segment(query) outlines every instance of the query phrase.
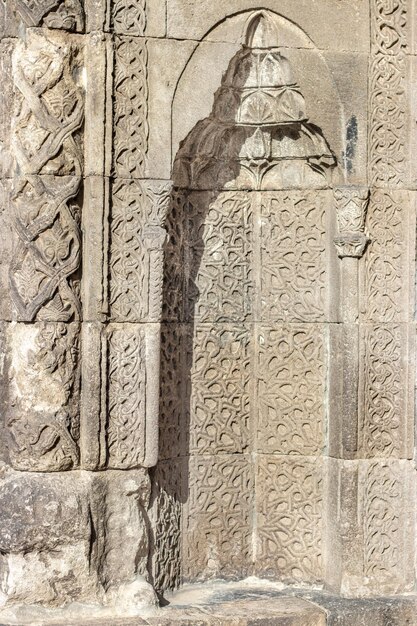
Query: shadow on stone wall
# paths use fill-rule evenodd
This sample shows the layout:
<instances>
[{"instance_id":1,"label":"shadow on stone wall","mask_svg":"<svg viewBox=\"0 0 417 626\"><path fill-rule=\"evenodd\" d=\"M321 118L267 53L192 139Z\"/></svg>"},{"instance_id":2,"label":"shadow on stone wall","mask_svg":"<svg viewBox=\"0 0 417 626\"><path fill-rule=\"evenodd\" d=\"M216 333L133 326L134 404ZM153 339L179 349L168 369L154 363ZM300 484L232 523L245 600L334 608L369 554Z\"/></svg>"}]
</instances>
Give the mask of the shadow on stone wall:
<instances>
[{"instance_id":1,"label":"shadow on stone wall","mask_svg":"<svg viewBox=\"0 0 417 626\"><path fill-rule=\"evenodd\" d=\"M251 252L245 249L250 234L244 231L247 219L251 219L251 195L253 191L300 187L322 188L328 186L328 176L335 163L335 158L320 130L306 119L303 95L294 80L288 61L277 48L274 26L261 11L249 23L245 44L232 59L215 96L211 116L197 123L181 145L174 162L173 173L174 189L166 225L169 238L165 255L161 352L160 432L160 460L153 474L154 535L152 561L153 584L161 594L187 580L209 577L239 578L252 574L252 560L243 552L233 564L228 563L228 553L218 555L210 568L209 535L223 530L198 527L198 513L215 505L206 500L214 490L220 456L228 453L244 455L251 451L250 438L231 447L228 443L236 438L230 423L222 425L221 404L227 397L227 373L215 361L216 354L210 351L210 333L215 341L225 329L243 327L252 315L253 291L249 284L253 281ZM231 192L245 208L246 216L242 219L229 202ZM235 264L236 237L242 245L242 258ZM234 425L241 419L240 410L247 408L243 402L236 409Z\"/></svg>"}]
</instances>

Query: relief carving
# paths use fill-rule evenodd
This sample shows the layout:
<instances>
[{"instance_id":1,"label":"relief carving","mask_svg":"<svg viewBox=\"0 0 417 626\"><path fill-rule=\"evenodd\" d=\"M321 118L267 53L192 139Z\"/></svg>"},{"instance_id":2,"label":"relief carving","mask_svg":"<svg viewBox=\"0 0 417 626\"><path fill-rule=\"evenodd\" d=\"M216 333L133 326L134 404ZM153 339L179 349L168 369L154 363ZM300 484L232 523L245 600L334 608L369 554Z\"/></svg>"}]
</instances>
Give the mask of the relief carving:
<instances>
[{"instance_id":1,"label":"relief carving","mask_svg":"<svg viewBox=\"0 0 417 626\"><path fill-rule=\"evenodd\" d=\"M408 249L409 232L407 218L410 199L408 192L401 191L375 190L371 196L368 214L367 227L371 240L367 254L364 272L364 288L363 313L367 320L388 322L399 321L405 321L408 317L408 271L407 267L410 257Z\"/></svg>"},{"instance_id":2,"label":"relief carving","mask_svg":"<svg viewBox=\"0 0 417 626\"><path fill-rule=\"evenodd\" d=\"M84 14L82 0L10 0L11 9L22 19L26 26L46 26L50 28L72 31L82 31L84 27Z\"/></svg>"},{"instance_id":3,"label":"relief carving","mask_svg":"<svg viewBox=\"0 0 417 626\"><path fill-rule=\"evenodd\" d=\"M145 39L117 36L115 50L114 99L113 122L114 133L113 160L113 169L116 176L123 178L140 178L145 174L145 170L148 142L148 97L147 74L147 48Z\"/></svg>"},{"instance_id":4,"label":"relief carving","mask_svg":"<svg viewBox=\"0 0 417 626\"><path fill-rule=\"evenodd\" d=\"M109 399L108 412L107 440L108 450L108 466L122 469L139 466L143 460L145 440L146 406L146 367L145 344L145 331L136 325L131 328L127 326L112 330L109 337L108 356L108 395Z\"/></svg>"},{"instance_id":5,"label":"relief carving","mask_svg":"<svg viewBox=\"0 0 417 626\"><path fill-rule=\"evenodd\" d=\"M135 35L136 36L144 36L147 22L147 13L146 0L112 0L112 16L113 28L115 33Z\"/></svg>"},{"instance_id":6,"label":"relief carving","mask_svg":"<svg viewBox=\"0 0 417 626\"><path fill-rule=\"evenodd\" d=\"M365 504L364 519L365 565L365 575L383 585L393 581L401 570L402 551L401 538L402 534L400 529L401 517L401 505L404 497L402 484L403 478L398 468L393 465L383 465L375 462L370 465L366 478L364 500Z\"/></svg>"},{"instance_id":7,"label":"relief carving","mask_svg":"<svg viewBox=\"0 0 417 626\"><path fill-rule=\"evenodd\" d=\"M261 459L258 477L259 488L258 505L258 539L256 569L260 576L271 576L290 583L302 581L313 583L321 582L323 575L322 534L323 484L320 465L317 461L306 459L277 458L272 456L266 456Z\"/></svg>"},{"instance_id":8,"label":"relief carving","mask_svg":"<svg viewBox=\"0 0 417 626\"><path fill-rule=\"evenodd\" d=\"M369 124L369 170L370 184L374 186L387 186L397 187L404 183L405 167L405 146L407 133L406 118L407 97L406 92L406 64L407 0L374 0L371 4L371 42Z\"/></svg>"},{"instance_id":9,"label":"relief carving","mask_svg":"<svg viewBox=\"0 0 417 626\"><path fill-rule=\"evenodd\" d=\"M306 321L323 321L325 314L326 281L327 277L326 264L326 211L328 203L326 193L318 191L314 193L296 191L286 192L285 191L262 193L260 234L261 240L261 304L262 320Z\"/></svg>"},{"instance_id":10,"label":"relief carving","mask_svg":"<svg viewBox=\"0 0 417 626\"><path fill-rule=\"evenodd\" d=\"M257 442L258 450L265 453L312 455L319 455L324 445L324 360L324 348L320 327L314 324L296 324L271 328L261 328L258 339L258 350L257 411L258 415L257 432Z\"/></svg>"},{"instance_id":11,"label":"relief carving","mask_svg":"<svg viewBox=\"0 0 417 626\"><path fill-rule=\"evenodd\" d=\"M190 384L192 388L190 403L190 452L198 454L241 453L248 448L250 435L250 406L251 360L249 328L242 328L229 325L199 325L195 328L192 346L192 351L188 359L192 359Z\"/></svg>"},{"instance_id":12,"label":"relief carving","mask_svg":"<svg viewBox=\"0 0 417 626\"><path fill-rule=\"evenodd\" d=\"M367 189L349 188L338 188L334 190L339 234L334 240L338 256L341 258L346 257L360 258L363 254L369 239L365 234L365 222L369 199L369 192Z\"/></svg>"},{"instance_id":13,"label":"relief carving","mask_svg":"<svg viewBox=\"0 0 417 626\"><path fill-rule=\"evenodd\" d=\"M264 13L256 14L249 25L244 46L233 57L223 77L221 86L215 94L213 108L210 116L198 122L178 151L174 165L173 178L177 185L189 189L284 189L288 187L322 187L330 179L336 160L320 129L309 121L305 112L305 103L301 91L294 78L289 62L277 45L278 38L274 25Z\"/></svg>"},{"instance_id":14,"label":"relief carving","mask_svg":"<svg viewBox=\"0 0 417 626\"><path fill-rule=\"evenodd\" d=\"M252 207L250 198L242 192L223 192L212 201L210 196L205 193L196 193L190 197L190 205L187 212L188 222L190 266L188 280L188 319L194 318L202 322L218 322L244 320L251 315L251 303L253 291L253 280L251 276L252 254Z\"/></svg>"},{"instance_id":15,"label":"relief carving","mask_svg":"<svg viewBox=\"0 0 417 626\"><path fill-rule=\"evenodd\" d=\"M6 425L9 438L9 449L11 462L15 469L33 471L61 471L77 467L79 462L78 440L79 436L79 412L78 408L80 385L79 356L79 324L66 324L61 322L40 324L27 326L20 324L10 329L10 348L12 356L11 369L11 395Z\"/></svg>"},{"instance_id":16,"label":"relief carving","mask_svg":"<svg viewBox=\"0 0 417 626\"><path fill-rule=\"evenodd\" d=\"M184 566L183 574L185 580L196 580L211 577L233 577L248 574L251 555L251 527L253 478L251 468L246 457L239 455L224 455L220 456L205 456L191 457L189 467L189 497L187 505L188 509L183 535L184 549Z\"/></svg>"},{"instance_id":17,"label":"relief carving","mask_svg":"<svg viewBox=\"0 0 417 626\"><path fill-rule=\"evenodd\" d=\"M30 321L35 319L65 321L80 318L79 275L81 238L80 233L80 211L76 198L81 185L82 156L79 133L83 120L83 95L72 77L77 68L76 51L71 46L52 43L42 34L30 32L26 44L19 43L13 56L15 91L15 112L12 128L12 151L14 156L16 176L12 193L14 226L17 242L10 265L11 296L20 320Z\"/></svg>"},{"instance_id":18,"label":"relief carving","mask_svg":"<svg viewBox=\"0 0 417 626\"><path fill-rule=\"evenodd\" d=\"M363 371L363 404L362 445L367 457L399 457L407 444L407 406L405 401L407 374L405 365L404 346L406 339L399 326L394 325L380 325L378 326L366 326L363 334L364 358L361 364Z\"/></svg>"},{"instance_id":19,"label":"relief carving","mask_svg":"<svg viewBox=\"0 0 417 626\"><path fill-rule=\"evenodd\" d=\"M161 316L162 298L163 250L167 234L163 226L168 209L171 185L162 181L118 181L113 185L113 199L110 223L111 235L110 258L110 304L113 318L120 321L137 321L142 320L159 321Z\"/></svg>"}]
</instances>

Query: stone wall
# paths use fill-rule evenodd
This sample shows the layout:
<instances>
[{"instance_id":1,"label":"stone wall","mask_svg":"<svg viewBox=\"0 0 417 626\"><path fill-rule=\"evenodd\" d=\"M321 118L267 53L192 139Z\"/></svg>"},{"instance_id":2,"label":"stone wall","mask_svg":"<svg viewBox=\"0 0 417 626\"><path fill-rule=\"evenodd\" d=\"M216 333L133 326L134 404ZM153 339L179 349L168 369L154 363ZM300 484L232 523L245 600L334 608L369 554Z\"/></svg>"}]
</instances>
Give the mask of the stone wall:
<instances>
[{"instance_id":1,"label":"stone wall","mask_svg":"<svg viewBox=\"0 0 417 626\"><path fill-rule=\"evenodd\" d=\"M25 603L58 606L74 601L114 605L134 611L182 582L255 575L289 583L321 585L345 596L399 594L415 590L414 340L415 204L415 44L412 31L414 0L264 0L261 6L253 0L83 0L1 0L0 176L2 249L0 253L1 465L0 583L2 604Z\"/></svg>"}]
</instances>

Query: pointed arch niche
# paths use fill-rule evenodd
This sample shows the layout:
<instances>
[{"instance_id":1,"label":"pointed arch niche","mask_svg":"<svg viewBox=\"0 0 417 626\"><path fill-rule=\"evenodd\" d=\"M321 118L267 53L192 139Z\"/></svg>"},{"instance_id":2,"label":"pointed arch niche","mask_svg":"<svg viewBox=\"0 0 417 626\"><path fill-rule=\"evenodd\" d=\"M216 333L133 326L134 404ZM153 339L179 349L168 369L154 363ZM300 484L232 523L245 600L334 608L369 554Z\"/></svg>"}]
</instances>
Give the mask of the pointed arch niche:
<instances>
[{"instance_id":1,"label":"pointed arch niche","mask_svg":"<svg viewBox=\"0 0 417 626\"><path fill-rule=\"evenodd\" d=\"M328 340L330 323L338 321L338 262L333 240L336 228L332 185L341 183L343 172L337 161L342 153L343 110L323 58L302 30L268 10L243 13L220 25L196 50L182 75L173 106L173 144L183 137L172 164L174 189L167 225L169 239L165 257L161 365L160 460L155 472L156 513L154 567L155 586L162 592L183 582L214 578L242 578L253 574L286 582L321 583L325 576L325 511L326 397L328 381ZM243 31L240 45L223 44L228 65L217 69L217 90L205 84L204 65L210 62L210 42L225 41L226 28ZM186 106L185 94L197 105Z\"/></svg>"}]
</instances>

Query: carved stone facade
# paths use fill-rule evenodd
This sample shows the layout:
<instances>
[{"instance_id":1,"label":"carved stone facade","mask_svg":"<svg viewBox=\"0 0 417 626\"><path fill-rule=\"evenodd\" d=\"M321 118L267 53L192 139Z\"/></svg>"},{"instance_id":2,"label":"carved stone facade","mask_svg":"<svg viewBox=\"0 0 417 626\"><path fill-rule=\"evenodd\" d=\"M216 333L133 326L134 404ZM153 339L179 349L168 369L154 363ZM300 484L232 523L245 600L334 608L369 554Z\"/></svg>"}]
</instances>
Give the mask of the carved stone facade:
<instances>
[{"instance_id":1,"label":"carved stone facade","mask_svg":"<svg viewBox=\"0 0 417 626\"><path fill-rule=\"evenodd\" d=\"M21 623L133 617L148 625L178 623L155 608L159 599L187 583L255 579L307 588L314 611L302 597L289 601L288 612L297 620L299 602L307 612L290 626L355 625L345 608L336 622L325 598L402 596L416 594L415 387L415 234L416 230L415 99L416 48L412 26L416 0L275 1L127 0L0 0L0 222L3 246L0 252L0 621ZM195 623L212 624L204 607ZM392 625L416 624L393 616ZM392 617L382 612L369 623ZM378 606L370 599L365 612Z\"/></svg>"}]
</instances>

